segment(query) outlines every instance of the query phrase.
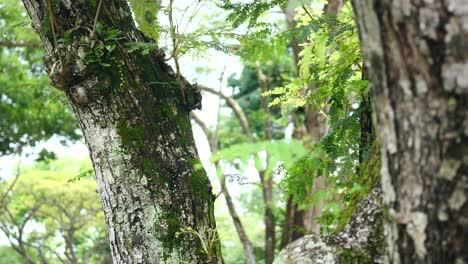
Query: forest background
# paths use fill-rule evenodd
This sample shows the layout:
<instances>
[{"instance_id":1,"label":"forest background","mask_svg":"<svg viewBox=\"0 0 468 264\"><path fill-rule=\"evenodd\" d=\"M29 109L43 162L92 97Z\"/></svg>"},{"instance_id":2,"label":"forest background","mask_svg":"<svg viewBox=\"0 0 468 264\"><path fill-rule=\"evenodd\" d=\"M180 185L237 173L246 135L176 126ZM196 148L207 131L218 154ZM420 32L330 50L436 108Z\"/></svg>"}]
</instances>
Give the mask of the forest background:
<instances>
[{"instance_id":1,"label":"forest background","mask_svg":"<svg viewBox=\"0 0 468 264\"><path fill-rule=\"evenodd\" d=\"M380 147L374 132L368 83L352 4L348 1L230 1L226 0L164 1L129 0L133 15L140 30L155 43L134 42L125 47L129 53L145 56L160 49L166 54L165 60L172 65L179 82L182 75L203 94L202 110L193 111L190 116L201 164L208 173L215 198L215 213L218 234L209 242L221 242L224 261L228 263L273 263L276 255L291 242L308 234L335 235L344 229L362 200L380 185ZM0 174L2 181L0 187L0 262L9 263L112 263L104 218L96 188L94 172L78 125L63 93L52 86L43 66L41 43L31 27L31 21L21 3L13 0L4 0L0 5ZM92 31L101 42L90 42L91 53L84 54L85 63L106 69L115 66L111 56L119 43L121 32L112 28L104 28L98 21ZM343 253L344 257L363 262L371 261L373 254L382 255L382 228L376 227L374 248ZM73 39L71 30L55 41L57 46L69 44ZM200 235L194 229L175 229L175 236ZM132 130L122 140L133 141L142 135ZM100 1L93 1L92 8L99 9ZM205 249L209 256L209 244Z\"/></svg>"}]
</instances>

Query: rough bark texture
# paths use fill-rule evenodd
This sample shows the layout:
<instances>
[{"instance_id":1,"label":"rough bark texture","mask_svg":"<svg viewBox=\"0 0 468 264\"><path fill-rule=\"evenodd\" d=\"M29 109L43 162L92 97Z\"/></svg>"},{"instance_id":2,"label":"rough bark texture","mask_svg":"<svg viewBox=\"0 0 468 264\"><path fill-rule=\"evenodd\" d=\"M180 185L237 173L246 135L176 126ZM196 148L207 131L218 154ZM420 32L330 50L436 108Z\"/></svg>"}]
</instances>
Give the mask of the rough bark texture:
<instances>
[{"instance_id":1,"label":"rough bark texture","mask_svg":"<svg viewBox=\"0 0 468 264\"><path fill-rule=\"evenodd\" d=\"M383 257L382 215L381 194L380 188L376 188L360 204L350 221L343 230L335 235L325 237L315 234L307 235L291 243L281 251L275 261L278 264L286 263L290 264L349 263L383 263Z\"/></svg>"},{"instance_id":2,"label":"rough bark texture","mask_svg":"<svg viewBox=\"0 0 468 264\"><path fill-rule=\"evenodd\" d=\"M382 168L382 184L385 205L389 208L385 218L385 230L388 246L387 261L391 263L468 263L468 253L466 247L468 206L466 202L468 170L468 74L468 2L463 0L404 1L400 0L354 0L354 5L365 61L370 79L374 111L374 123L381 142Z\"/></svg>"},{"instance_id":3,"label":"rough bark texture","mask_svg":"<svg viewBox=\"0 0 468 264\"><path fill-rule=\"evenodd\" d=\"M148 38L135 28L130 10L125 0L102 1L36 0L23 1L46 50L45 66L55 86L65 92L80 124L92 159L107 224L111 250L114 263L222 263L213 210L214 197L205 171L194 169L193 164L199 162L194 144L189 116L190 110L200 106L200 94L189 84L179 85L180 81L164 61L161 52L156 50L145 56L138 52L128 53L127 46L134 42L149 42ZM201 236L185 233L177 236L177 232L189 227ZM112 28L118 30L118 39L107 37ZM94 32L95 17L99 18L98 29ZM101 3L100 14L95 13ZM62 39L57 46L55 39Z\"/></svg>"}]
</instances>

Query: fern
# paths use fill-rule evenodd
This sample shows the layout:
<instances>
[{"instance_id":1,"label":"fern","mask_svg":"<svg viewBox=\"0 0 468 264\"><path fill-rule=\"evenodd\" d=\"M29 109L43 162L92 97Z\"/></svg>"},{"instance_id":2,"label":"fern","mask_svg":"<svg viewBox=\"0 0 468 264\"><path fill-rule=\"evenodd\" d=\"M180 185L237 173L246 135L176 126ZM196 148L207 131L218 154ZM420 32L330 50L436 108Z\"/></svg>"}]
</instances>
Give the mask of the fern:
<instances>
[{"instance_id":1,"label":"fern","mask_svg":"<svg viewBox=\"0 0 468 264\"><path fill-rule=\"evenodd\" d=\"M136 42L132 42L127 44L128 52L131 53L138 51L141 52L142 55L146 55L150 53L152 51L158 49L158 45L155 43Z\"/></svg>"},{"instance_id":2,"label":"fern","mask_svg":"<svg viewBox=\"0 0 468 264\"><path fill-rule=\"evenodd\" d=\"M228 21L232 22L234 27L238 27L242 24L247 22L249 28L253 27L258 26L258 18L267 11L271 9L276 6L283 6L289 1L283 0L279 0L265 1L261 0L248 3L234 3L229 0L222 0L220 7L231 12L228 16Z\"/></svg>"},{"instance_id":3,"label":"fern","mask_svg":"<svg viewBox=\"0 0 468 264\"><path fill-rule=\"evenodd\" d=\"M335 232L347 222L355 207L370 189L377 183L378 173L374 171L363 171L359 161L360 140L361 134L360 119L362 112L368 110L361 104L362 96L368 96L368 82L363 79L361 69L362 60L356 27L354 23L352 10L348 7L344 7L338 16L326 16L317 12L299 13L297 20L299 21L297 29L291 35L308 34L308 42L301 53L299 78L293 79L284 85L262 95L275 97L270 105L295 108L311 105L321 112L326 115L329 126L327 133L313 146L313 150L299 160L287 170L286 177L282 180L282 185L287 194L294 194L296 201L303 205L309 205L321 200L326 200L324 212L318 221L325 227L325 232ZM327 190L322 190L311 194L314 180L317 175L326 176L329 183ZM368 158L374 161L379 154L368 150L364 150L369 154Z\"/></svg>"}]
</instances>

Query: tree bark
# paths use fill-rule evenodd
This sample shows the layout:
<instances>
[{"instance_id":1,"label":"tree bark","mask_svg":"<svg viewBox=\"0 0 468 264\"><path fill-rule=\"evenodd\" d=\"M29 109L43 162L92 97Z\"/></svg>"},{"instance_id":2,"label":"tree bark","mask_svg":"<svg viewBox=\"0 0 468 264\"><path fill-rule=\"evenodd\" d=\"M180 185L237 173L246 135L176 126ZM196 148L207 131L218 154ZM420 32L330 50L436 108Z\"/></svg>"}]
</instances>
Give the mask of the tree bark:
<instances>
[{"instance_id":1,"label":"tree bark","mask_svg":"<svg viewBox=\"0 0 468 264\"><path fill-rule=\"evenodd\" d=\"M275 264L298 264L321 263L333 264L336 263L382 263L383 259L383 250L382 219L381 188L374 188L366 198L362 200L355 213L345 228L336 234L328 236L321 236L317 234L312 234L302 237L287 245L279 254L275 261Z\"/></svg>"},{"instance_id":2,"label":"tree bark","mask_svg":"<svg viewBox=\"0 0 468 264\"><path fill-rule=\"evenodd\" d=\"M466 202L468 170L468 76L468 3L464 1L393 1L353 0L369 80L372 84L371 89L374 111L374 122L381 144L382 166L381 170L384 199L388 213L385 218L385 229L387 247L386 261L392 263L468 263L468 252L466 248L468 206Z\"/></svg>"},{"instance_id":3,"label":"tree bark","mask_svg":"<svg viewBox=\"0 0 468 264\"><path fill-rule=\"evenodd\" d=\"M305 235L306 231L304 225L304 210L301 210L298 205L294 200L294 196L291 194L287 201L286 206L285 217L281 237L280 249L284 248L290 243L300 238Z\"/></svg>"},{"instance_id":4,"label":"tree bark","mask_svg":"<svg viewBox=\"0 0 468 264\"><path fill-rule=\"evenodd\" d=\"M261 184L265 208L264 211L265 235L265 264L272 264L275 256L275 218L273 210L273 179L272 175L266 175L266 171L259 171L259 173Z\"/></svg>"},{"instance_id":5,"label":"tree bark","mask_svg":"<svg viewBox=\"0 0 468 264\"><path fill-rule=\"evenodd\" d=\"M191 110L200 106L200 95L196 88L185 82L182 87L170 67L165 64L162 52L155 50L144 56L139 52L128 53L127 48L133 42L152 42L134 26L131 10L125 0L102 1L57 1L23 0L25 6L46 50L45 66L55 86L64 91L79 122L94 166L107 225L111 251L114 263L221 263L220 243L216 231L213 203L214 199L209 181L204 170L194 168L194 164L199 162L194 143L189 116ZM117 31L118 35L112 37L112 30Z\"/></svg>"}]
</instances>

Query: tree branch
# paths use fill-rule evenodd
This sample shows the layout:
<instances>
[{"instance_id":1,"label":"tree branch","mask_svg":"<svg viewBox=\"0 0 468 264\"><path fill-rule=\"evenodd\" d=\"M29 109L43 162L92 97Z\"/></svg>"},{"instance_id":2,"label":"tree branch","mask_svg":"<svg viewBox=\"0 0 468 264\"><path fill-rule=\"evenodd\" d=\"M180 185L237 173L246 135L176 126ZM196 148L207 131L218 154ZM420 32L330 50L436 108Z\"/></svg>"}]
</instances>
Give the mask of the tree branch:
<instances>
[{"instance_id":1,"label":"tree branch","mask_svg":"<svg viewBox=\"0 0 468 264\"><path fill-rule=\"evenodd\" d=\"M326 236L322 236L315 234L305 236L291 243L280 252L275 263L300 263L304 262L311 263L341 263L346 250L354 252L355 257L363 256L371 263L383 263L384 244L382 230L382 190L376 187L360 204L353 216L343 230L334 235Z\"/></svg>"},{"instance_id":2,"label":"tree branch","mask_svg":"<svg viewBox=\"0 0 468 264\"><path fill-rule=\"evenodd\" d=\"M21 161L21 152L20 154L20 159L17 165L17 169L14 180L12 182L7 189L3 195L1 200L0 201L0 208L6 207L7 205L5 201L6 201L7 197L12 190L16 184L18 180L20 175Z\"/></svg>"},{"instance_id":3,"label":"tree branch","mask_svg":"<svg viewBox=\"0 0 468 264\"><path fill-rule=\"evenodd\" d=\"M9 48L32 48L37 49L35 48L40 48L40 46L38 43L32 42L15 42L7 40L0 40L0 46L1 46Z\"/></svg>"},{"instance_id":4,"label":"tree branch","mask_svg":"<svg viewBox=\"0 0 468 264\"><path fill-rule=\"evenodd\" d=\"M191 112L190 115L191 119L200 127L206 136L208 140L210 147L210 149L212 153L218 151L217 142L215 142L212 133L206 124L193 112Z\"/></svg>"},{"instance_id":5,"label":"tree branch","mask_svg":"<svg viewBox=\"0 0 468 264\"><path fill-rule=\"evenodd\" d=\"M250 138L252 137L249 126L248 120L244 112L239 104L236 100L231 97L226 95L220 91L216 91L215 89L207 87L202 85L198 85L198 89L199 88L203 91L205 91L218 96L219 97L225 100L227 104L234 112L236 116L240 122L243 132L246 136Z\"/></svg>"},{"instance_id":6,"label":"tree branch","mask_svg":"<svg viewBox=\"0 0 468 264\"><path fill-rule=\"evenodd\" d=\"M93 24L92 32L91 33L90 38L93 39L96 31L97 22L99 17L100 12L102 5L103 0L100 0L98 4L97 10L95 16Z\"/></svg>"},{"instance_id":7,"label":"tree branch","mask_svg":"<svg viewBox=\"0 0 468 264\"><path fill-rule=\"evenodd\" d=\"M224 174L223 177L219 178L221 190L217 197L222 193L224 195L229 212L234 224L240 240L243 246L244 250L247 260L247 264L252 264L256 263L255 258L254 251L252 243L248 237L246 233L245 229L238 214L234 204L232 198L226 185L226 177ZM218 151L218 145L217 138L213 136L213 134L208 128L208 127L195 113L191 112L191 117L195 122L202 130L205 134L210 144L210 148L212 153ZM219 162L215 162L215 166L218 167L219 166Z\"/></svg>"}]
</instances>

